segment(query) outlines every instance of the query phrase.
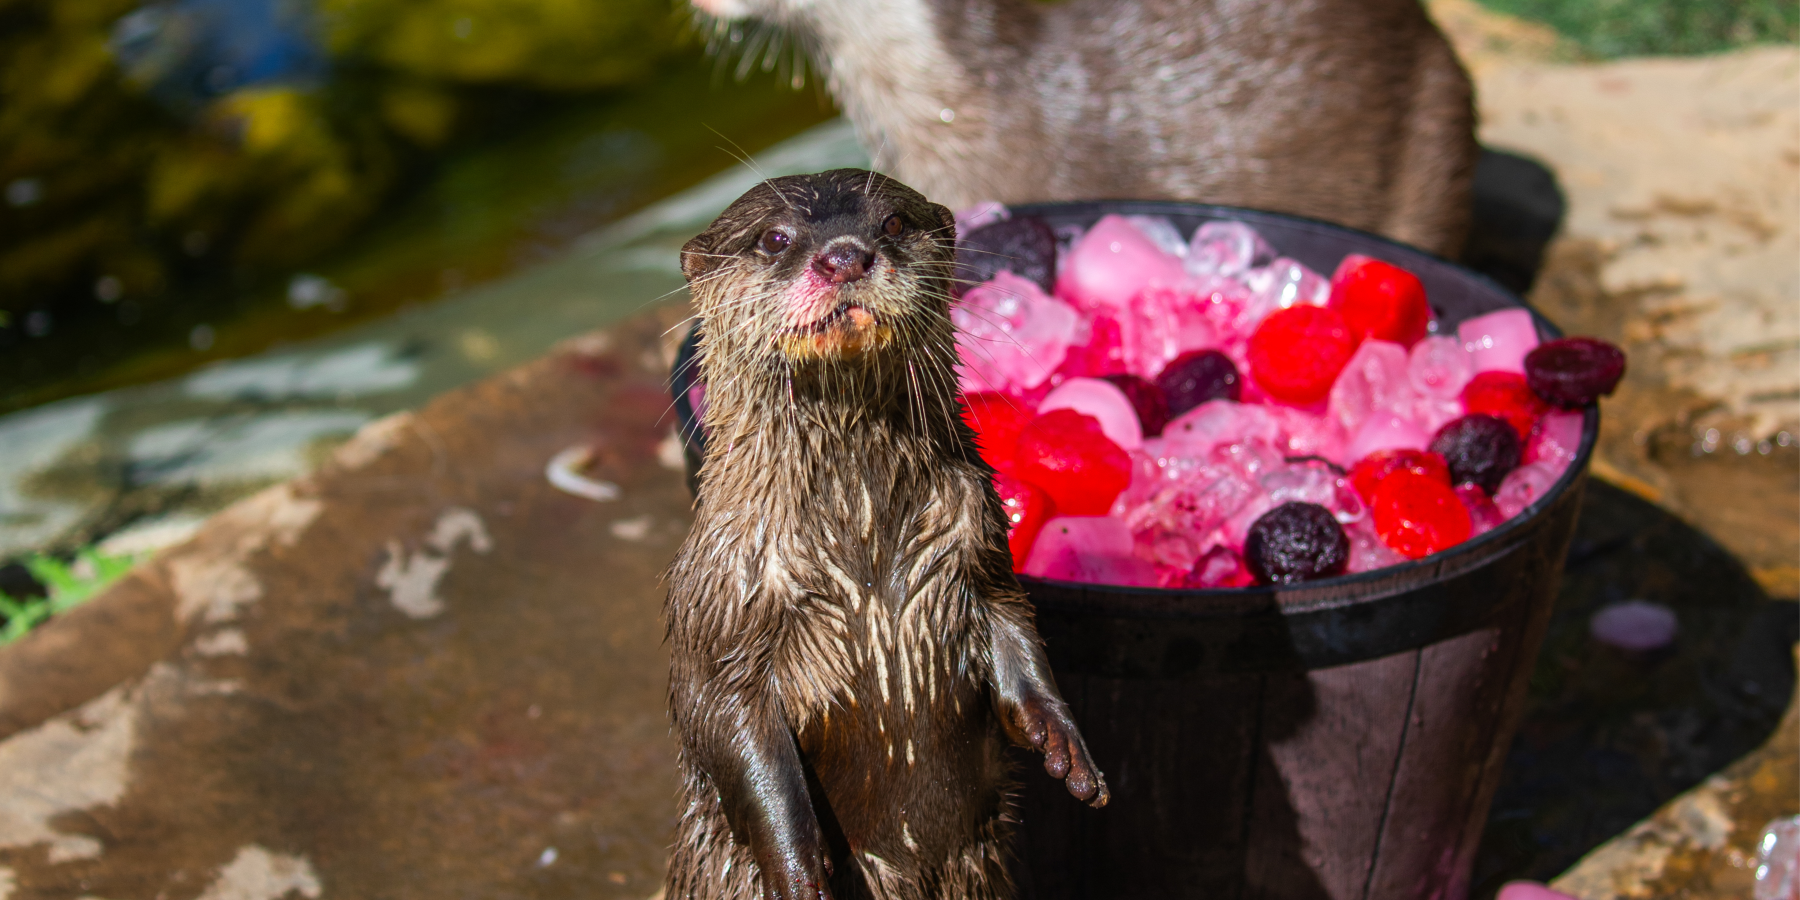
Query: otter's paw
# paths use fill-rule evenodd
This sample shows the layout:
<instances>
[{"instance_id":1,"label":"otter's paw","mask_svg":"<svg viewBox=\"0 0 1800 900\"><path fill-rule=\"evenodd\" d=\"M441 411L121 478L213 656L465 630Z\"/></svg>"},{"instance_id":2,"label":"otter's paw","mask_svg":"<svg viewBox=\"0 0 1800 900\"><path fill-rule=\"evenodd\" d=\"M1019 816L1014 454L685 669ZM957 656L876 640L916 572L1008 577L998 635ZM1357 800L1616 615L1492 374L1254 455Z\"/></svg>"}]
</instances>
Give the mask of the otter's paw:
<instances>
[{"instance_id":1,"label":"otter's paw","mask_svg":"<svg viewBox=\"0 0 1800 900\"><path fill-rule=\"evenodd\" d=\"M776 868L764 867L765 897L769 900L834 900L828 883L832 868L831 863L823 853L812 853L810 859L784 857Z\"/></svg>"},{"instance_id":2,"label":"otter's paw","mask_svg":"<svg viewBox=\"0 0 1800 900\"><path fill-rule=\"evenodd\" d=\"M1104 807L1111 798L1103 774L1096 766L1065 704L1039 696L1027 698L1019 710L1025 745L1044 753L1046 773L1063 781L1071 794L1095 808Z\"/></svg>"}]
</instances>

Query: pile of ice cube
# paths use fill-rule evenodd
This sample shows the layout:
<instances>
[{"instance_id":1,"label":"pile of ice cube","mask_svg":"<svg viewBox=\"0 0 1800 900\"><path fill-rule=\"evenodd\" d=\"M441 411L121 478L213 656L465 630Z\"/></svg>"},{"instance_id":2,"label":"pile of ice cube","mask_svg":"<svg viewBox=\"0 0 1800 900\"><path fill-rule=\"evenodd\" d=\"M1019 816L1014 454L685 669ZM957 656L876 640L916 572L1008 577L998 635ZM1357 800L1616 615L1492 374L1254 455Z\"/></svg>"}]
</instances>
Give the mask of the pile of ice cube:
<instances>
[{"instance_id":1,"label":"pile of ice cube","mask_svg":"<svg viewBox=\"0 0 1800 900\"><path fill-rule=\"evenodd\" d=\"M1079 234L990 206L963 227L959 249L960 301L953 306L969 420L1012 519L1015 569L1037 577L1109 584L1190 588L1232 587L1360 572L1435 553L1492 529L1537 501L1559 480L1577 453L1589 385L1609 393L1624 365L1611 346L1581 338L1541 346L1530 312L1516 307L1467 320L1441 334L1418 278L1395 266L1353 254L1328 278L1276 253L1248 224L1232 221L1206 222L1186 241L1168 219L1109 215ZM1528 354L1540 362L1528 379Z\"/></svg>"}]
</instances>

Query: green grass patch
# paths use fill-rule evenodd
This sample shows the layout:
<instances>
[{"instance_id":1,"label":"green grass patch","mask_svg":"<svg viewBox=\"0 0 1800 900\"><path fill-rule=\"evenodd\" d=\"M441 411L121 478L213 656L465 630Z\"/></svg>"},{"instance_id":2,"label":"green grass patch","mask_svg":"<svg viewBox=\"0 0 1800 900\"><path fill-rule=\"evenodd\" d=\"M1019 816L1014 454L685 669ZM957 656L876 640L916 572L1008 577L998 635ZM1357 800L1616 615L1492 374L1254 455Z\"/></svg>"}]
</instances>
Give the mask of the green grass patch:
<instances>
[{"instance_id":1,"label":"green grass patch","mask_svg":"<svg viewBox=\"0 0 1800 900\"><path fill-rule=\"evenodd\" d=\"M5 621L0 627L0 646L14 641L53 616L81 604L125 574L139 559L134 555L113 556L88 547L78 552L72 560L65 561L47 555L35 554L21 561L37 580L47 587L47 596L16 599L0 592L0 617Z\"/></svg>"},{"instance_id":2,"label":"green grass patch","mask_svg":"<svg viewBox=\"0 0 1800 900\"><path fill-rule=\"evenodd\" d=\"M1800 3L1793 0L1478 0L1491 9L1548 25L1577 43L1584 54L1596 58L1650 55L1681 55L1717 52L1759 43L1800 41Z\"/></svg>"}]
</instances>

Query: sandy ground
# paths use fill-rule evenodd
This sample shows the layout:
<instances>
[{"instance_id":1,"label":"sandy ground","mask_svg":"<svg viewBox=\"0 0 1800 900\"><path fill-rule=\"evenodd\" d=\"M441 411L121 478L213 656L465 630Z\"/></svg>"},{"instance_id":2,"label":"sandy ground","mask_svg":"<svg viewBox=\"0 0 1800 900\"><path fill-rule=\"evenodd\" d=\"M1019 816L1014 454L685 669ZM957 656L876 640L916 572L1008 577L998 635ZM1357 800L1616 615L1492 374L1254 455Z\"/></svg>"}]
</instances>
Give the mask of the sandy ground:
<instances>
[{"instance_id":1,"label":"sandy ground","mask_svg":"<svg viewBox=\"0 0 1800 900\"><path fill-rule=\"evenodd\" d=\"M1573 50L1547 29L1492 14L1466 0L1436 0L1430 8L1458 47L1477 82L1483 143L1536 158L1555 171L1567 203L1566 219L1530 300L1569 332L1603 336L1627 348L1631 369L1618 395L1603 404L1606 426L1596 472L1695 522L1744 559L1767 588L1782 597L1800 594L1800 308L1800 48L1774 46L1704 57L1634 59L1595 64L1572 62Z\"/></svg>"}]
</instances>

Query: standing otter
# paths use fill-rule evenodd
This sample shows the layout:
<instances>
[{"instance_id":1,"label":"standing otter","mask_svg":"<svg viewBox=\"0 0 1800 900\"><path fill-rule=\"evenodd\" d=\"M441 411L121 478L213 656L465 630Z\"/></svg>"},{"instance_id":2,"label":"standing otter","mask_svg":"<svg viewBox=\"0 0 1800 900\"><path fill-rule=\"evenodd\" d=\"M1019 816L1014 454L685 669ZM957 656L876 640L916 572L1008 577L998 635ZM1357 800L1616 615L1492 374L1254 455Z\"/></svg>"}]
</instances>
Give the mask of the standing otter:
<instances>
[{"instance_id":1,"label":"standing otter","mask_svg":"<svg viewBox=\"0 0 1800 900\"><path fill-rule=\"evenodd\" d=\"M1005 515L958 408L948 292L955 236L950 212L884 175L849 169L765 181L736 201L682 252L682 266L707 326L702 343L709 435L692 530L671 569L666 614L672 658L671 709L681 748L683 807L667 881L668 900L695 898L1004 898L1012 894L1003 859L1009 817L1004 739L1044 752L1046 770L1095 807L1109 796L1048 670L1028 603L1011 571Z\"/></svg>"},{"instance_id":2,"label":"standing otter","mask_svg":"<svg viewBox=\"0 0 1800 900\"><path fill-rule=\"evenodd\" d=\"M1470 79L1416 0L690 0L700 12L718 20L724 45L743 44L740 19L751 16L781 27L806 46L880 167L959 209L980 200L1177 199L1245 206L1321 218L1380 233L1448 257L1459 252L1468 226L1471 180L1477 155Z\"/></svg>"}]
</instances>

